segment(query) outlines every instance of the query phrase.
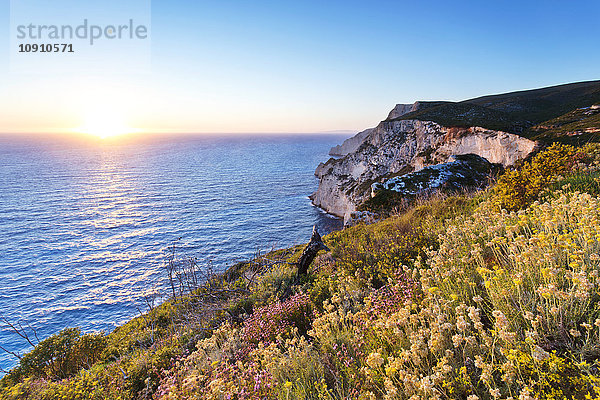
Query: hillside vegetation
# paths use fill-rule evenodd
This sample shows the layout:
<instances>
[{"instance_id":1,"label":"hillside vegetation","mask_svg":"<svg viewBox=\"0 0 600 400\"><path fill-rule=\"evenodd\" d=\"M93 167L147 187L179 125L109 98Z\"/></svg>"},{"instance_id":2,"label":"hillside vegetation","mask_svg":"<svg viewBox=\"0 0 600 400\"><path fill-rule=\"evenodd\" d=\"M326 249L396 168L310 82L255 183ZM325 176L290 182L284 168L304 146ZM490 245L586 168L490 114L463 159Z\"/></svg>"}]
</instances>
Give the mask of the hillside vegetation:
<instances>
[{"instance_id":1,"label":"hillside vegetation","mask_svg":"<svg viewBox=\"0 0 600 400\"><path fill-rule=\"evenodd\" d=\"M436 122L444 126L477 126L519 134L526 137L550 142L556 140L573 144L581 144L599 139L596 129L600 129L599 118L580 118L581 109L600 103L600 81L589 81L536 89L482 97L458 102L422 102L419 110L403 115L396 119L416 119ZM577 124L570 125L566 121Z\"/></svg>"},{"instance_id":2,"label":"hillside vegetation","mask_svg":"<svg viewBox=\"0 0 600 400\"><path fill-rule=\"evenodd\" d=\"M43 341L0 381L0 399L353 399L588 399L600 397L600 145L574 146L555 144L518 168L509 170L488 190L471 194L433 197L379 223L351 227L323 237L331 251L318 256L309 275L296 280L295 263L303 246L272 252L231 268L226 274L210 276L200 288L173 286L175 297L108 334L84 334L71 328Z\"/></svg>"}]
</instances>

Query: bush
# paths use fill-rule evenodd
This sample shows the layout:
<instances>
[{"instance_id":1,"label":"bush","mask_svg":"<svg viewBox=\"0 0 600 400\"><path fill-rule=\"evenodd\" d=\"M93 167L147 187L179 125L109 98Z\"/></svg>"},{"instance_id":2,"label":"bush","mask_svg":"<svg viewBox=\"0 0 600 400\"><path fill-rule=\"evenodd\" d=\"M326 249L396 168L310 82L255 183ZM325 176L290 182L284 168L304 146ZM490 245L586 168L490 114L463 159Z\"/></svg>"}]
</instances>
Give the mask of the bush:
<instances>
[{"instance_id":1,"label":"bush","mask_svg":"<svg viewBox=\"0 0 600 400\"><path fill-rule=\"evenodd\" d=\"M336 262L337 269L343 274L356 277L366 285L378 288L384 285L388 278L392 277L399 267L420 255L424 255L423 249L435 244L435 238L430 235L431 230L417 225L411 225L409 221L399 217L395 217L374 225L360 225L338 232L332 233L326 240L336 243L332 247L332 255Z\"/></svg>"},{"instance_id":2,"label":"bush","mask_svg":"<svg viewBox=\"0 0 600 400\"><path fill-rule=\"evenodd\" d=\"M106 336L102 333L81 335L81 331L77 328L67 328L57 334L53 335L42 341L31 351L23 356L17 369L19 375L55 380L67 378L77 373L83 367L89 368L100 358L107 344Z\"/></svg>"},{"instance_id":3,"label":"bush","mask_svg":"<svg viewBox=\"0 0 600 400\"><path fill-rule=\"evenodd\" d=\"M304 333L309 329L312 319L312 311L309 297L306 294L300 293L295 295L283 302L278 302L256 309L253 313L244 323L244 338L248 343L257 344L260 342L268 343L273 341L279 336L288 336L295 327L299 332Z\"/></svg>"},{"instance_id":4,"label":"bush","mask_svg":"<svg viewBox=\"0 0 600 400\"><path fill-rule=\"evenodd\" d=\"M499 179L494 189L496 201L499 206L507 210L517 210L522 208L536 200L541 192L559 176L563 175L571 171L575 163L576 149L572 146L555 143L546 150L536 155L531 162L526 162L518 169L507 170Z\"/></svg>"}]
</instances>

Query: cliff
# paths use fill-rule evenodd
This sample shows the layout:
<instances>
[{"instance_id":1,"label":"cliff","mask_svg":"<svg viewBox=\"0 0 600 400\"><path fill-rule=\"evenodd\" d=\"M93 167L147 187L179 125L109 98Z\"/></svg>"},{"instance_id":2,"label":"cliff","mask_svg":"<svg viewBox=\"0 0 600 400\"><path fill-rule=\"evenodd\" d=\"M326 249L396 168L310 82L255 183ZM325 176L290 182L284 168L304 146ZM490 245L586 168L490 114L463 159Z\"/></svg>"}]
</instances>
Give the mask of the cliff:
<instances>
[{"instance_id":1,"label":"cliff","mask_svg":"<svg viewBox=\"0 0 600 400\"><path fill-rule=\"evenodd\" d=\"M508 166L531 153L535 147L535 142L510 133L477 127L447 127L431 121L423 121L415 119L386 119L374 128L361 132L362 140L358 146L351 142L356 148L339 159L332 159L319 165L315 173L320 181L317 191L310 196L314 204L337 216L344 217L355 210L358 205L370 197L372 184L397 176L420 170L425 167L447 162L451 156L465 154L474 154L484 158L490 162ZM404 105L397 105L390 113L391 118L398 118L397 114L413 108L418 109L421 103L416 103L409 108Z\"/></svg>"},{"instance_id":2,"label":"cliff","mask_svg":"<svg viewBox=\"0 0 600 400\"><path fill-rule=\"evenodd\" d=\"M557 141L566 143L577 144L600 141L600 115L596 106L600 103L600 81L589 81L481 97L459 102L443 101L396 105L389 113L387 118L374 128L367 129L331 149L330 154L341 158L333 158L317 167L315 174L320 180L318 190L310 196L314 204L333 214L346 217L370 196L372 184L448 161L450 156L461 155L472 153L489 161L507 166L529 155L536 147L536 143L545 144Z\"/></svg>"},{"instance_id":3,"label":"cliff","mask_svg":"<svg viewBox=\"0 0 600 400\"><path fill-rule=\"evenodd\" d=\"M374 128L369 128L346 140L340 145L332 147L328 154L334 156L344 156L357 150L364 141L372 132ZM398 118L406 114L419 110L421 103L416 101L414 104L398 104L392 109L388 115L387 120Z\"/></svg>"}]
</instances>

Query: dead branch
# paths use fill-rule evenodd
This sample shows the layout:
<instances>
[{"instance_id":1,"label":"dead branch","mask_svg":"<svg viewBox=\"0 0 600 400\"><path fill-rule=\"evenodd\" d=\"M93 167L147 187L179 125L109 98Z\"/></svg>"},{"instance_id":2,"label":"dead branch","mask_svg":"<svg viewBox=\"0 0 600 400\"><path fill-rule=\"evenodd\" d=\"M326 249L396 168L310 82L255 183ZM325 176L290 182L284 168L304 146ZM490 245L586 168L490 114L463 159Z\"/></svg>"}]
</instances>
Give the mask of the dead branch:
<instances>
[{"instance_id":1,"label":"dead branch","mask_svg":"<svg viewBox=\"0 0 600 400\"><path fill-rule=\"evenodd\" d=\"M323 243L320 235L317 230L316 225L313 228L313 232L311 238L309 242L305 248L298 262L298 272L297 276L300 277L306 275L311 264L319 251L322 250L330 251L330 249Z\"/></svg>"},{"instance_id":2,"label":"dead branch","mask_svg":"<svg viewBox=\"0 0 600 400\"><path fill-rule=\"evenodd\" d=\"M29 335L25 330L20 322L17 323L18 327L11 323L4 317L0 317L0 320L10 327L13 332L14 332L23 339L27 341L32 347L34 347L38 344L39 344L39 339L37 339L37 335L36 331L32 328L31 328L37 341L37 343L34 343L31 339Z\"/></svg>"},{"instance_id":3,"label":"dead branch","mask_svg":"<svg viewBox=\"0 0 600 400\"><path fill-rule=\"evenodd\" d=\"M14 356L15 357L20 360L22 359L22 356L15 352L9 350L0 345L0 350L1 350L9 354Z\"/></svg>"}]
</instances>

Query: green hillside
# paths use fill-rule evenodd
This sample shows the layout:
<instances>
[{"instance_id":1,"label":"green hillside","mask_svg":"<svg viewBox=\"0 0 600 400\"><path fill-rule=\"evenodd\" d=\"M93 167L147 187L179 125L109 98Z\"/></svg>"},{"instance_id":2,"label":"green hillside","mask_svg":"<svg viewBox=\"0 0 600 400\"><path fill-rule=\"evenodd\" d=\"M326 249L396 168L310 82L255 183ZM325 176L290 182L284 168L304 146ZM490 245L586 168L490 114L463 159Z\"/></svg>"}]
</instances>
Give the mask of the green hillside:
<instances>
[{"instance_id":1,"label":"green hillside","mask_svg":"<svg viewBox=\"0 0 600 400\"><path fill-rule=\"evenodd\" d=\"M480 126L490 129L501 130L547 141L557 140L582 142L595 141L599 138L594 134L589 135L585 130L592 130L600 127L597 117L578 119L576 125L561 124L561 129L544 129L539 127L547 125L546 121L572 118L577 109L591 106L595 104L600 104L600 81L589 81L495 95L485 96L460 102L435 102L430 106L402 116L397 119L411 119L430 120L445 126ZM569 135L578 130L584 133L577 135Z\"/></svg>"}]
</instances>

